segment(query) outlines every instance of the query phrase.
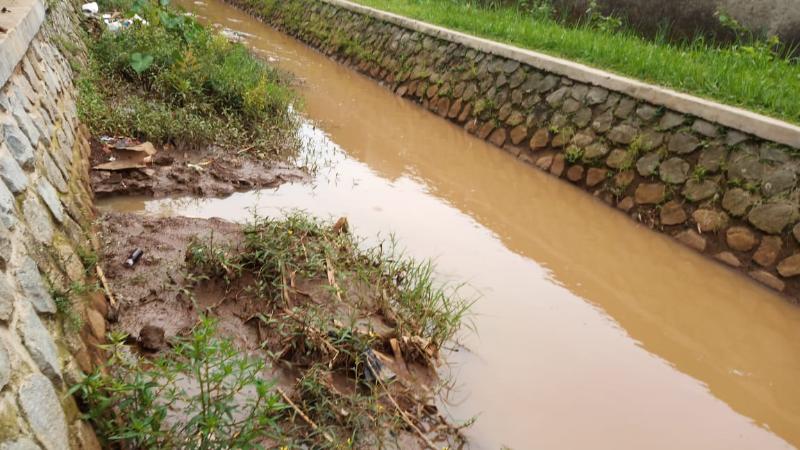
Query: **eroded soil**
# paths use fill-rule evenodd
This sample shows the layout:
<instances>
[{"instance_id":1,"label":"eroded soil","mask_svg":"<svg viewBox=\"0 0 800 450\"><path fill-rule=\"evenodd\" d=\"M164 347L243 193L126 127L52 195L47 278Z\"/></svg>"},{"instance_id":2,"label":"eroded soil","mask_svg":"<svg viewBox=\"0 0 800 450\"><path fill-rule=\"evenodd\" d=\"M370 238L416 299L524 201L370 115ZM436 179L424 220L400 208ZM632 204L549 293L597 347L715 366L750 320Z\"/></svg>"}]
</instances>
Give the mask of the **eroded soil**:
<instances>
[{"instance_id":1,"label":"eroded soil","mask_svg":"<svg viewBox=\"0 0 800 450\"><path fill-rule=\"evenodd\" d=\"M244 231L241 225L218 219L198 219L182 217L150 218L134 214L106 214L100 221L102 255L100 259L116 305L109 314L112 329L126 333L145 356L169 350L171 343L189 334L202 313L217 318L219 335L231 339L240 350L267 358L279 383L303 410L317 401L304 397L302 382L308 380L309 372L327 366L327 371L314 379L321 384L332 402L342 400L352 410L324 411L325 415L343 416L328 430L337 430L338 422L348 423L350 416L364 415L373 424L368 431L361 430L361 448L427 448L426 440L457 447L463 444L459 431L438 413L435 397L439 382L435 367L438 356L416 340L402 336L391 311L368 294L368 288L357 283L342 286L342 296L331 272L310 276L290 274L279 301L264 298L255 287L256 275L245 271L202 276L190 266L188 254L197 243L235 253L243 250ZM349 334L366 337L382 369L371 373L386 379L369 381L364 362L357 362L336 341ZM378 386L388 394L375 394L381 411L396 411L392 427L384 426L367 411L359 411L355 400L379 392ZM309 443L302 434L315 434L301 417L293 416L287 429L300 434L297 442ZM145 253L131 269L124 264L133 250L138 248ZM419 430L401 420L405 415ZM343 437L335 431L325 439Z\"/></svg>"},{"instance_id":2,"label":"eroded soil","mask_svg":"<svg viewBox=\"0 0 800 450\"><path fill-rule=\"evenodd\" d=\"M101 198L116 195L144 195L156 197L186 194L210 197L221 197L247 189L275 187L285 182L309 179L307 173L288 164L261 159L251 154L251 148L234 152L216 147L183 149L168 145L155 147L158 151L149 161L140 167L117 170L92 169L91 174L91 185L96 197ZM91 159L92 167L108 163L118 157L111 147L93 138Z\"/></svg>"}]
</instances>

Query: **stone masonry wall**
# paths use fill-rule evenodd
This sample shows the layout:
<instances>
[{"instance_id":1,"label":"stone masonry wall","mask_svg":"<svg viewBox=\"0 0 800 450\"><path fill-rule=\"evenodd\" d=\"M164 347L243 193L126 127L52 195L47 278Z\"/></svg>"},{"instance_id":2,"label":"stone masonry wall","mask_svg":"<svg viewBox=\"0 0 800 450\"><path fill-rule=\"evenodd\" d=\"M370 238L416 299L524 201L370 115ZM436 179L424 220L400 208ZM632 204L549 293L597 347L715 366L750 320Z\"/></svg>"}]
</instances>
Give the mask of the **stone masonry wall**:
<instances>
[{"instance_id":1,"label":"stone masonry wall","mask_svg":"<svg viewBox=\"0 0 800 450\"><path fill-rule=\"evenodd\" d=\"M800 150L771 142L607 89L543 71L535 67L379 19L341 3L315 0L290 0L270 3L257 0L232 0L273 25L380 82L398 94L463 127L468 132L503 149L527 163L586 190L636 220L722 262L787 295L795 301L800 299L800 221L798 179L800 168Z\"/></svg>"},{"instance_id":2,"label":"stone masonry wall","mask_svg":"<svg viewBox=\"0 0 800 450\"><path fill-rule=\"evenodd\" d=\"M93 217L92 197L88 185L88 134L77 118L73 66L80 65L85 54L79 34L80 17L74 2L52 2L42 25L9 78L0 82L0 259L0 449L35 449L100 448L91 427L80 420L77 405L66 390L102 359L95 346L104 338L106 305L102 294L68 295L70 288L89 284L79 253L91 247L88 237ZM25 2L11 3L12 9Z\"/></svg>"}]
</instances>

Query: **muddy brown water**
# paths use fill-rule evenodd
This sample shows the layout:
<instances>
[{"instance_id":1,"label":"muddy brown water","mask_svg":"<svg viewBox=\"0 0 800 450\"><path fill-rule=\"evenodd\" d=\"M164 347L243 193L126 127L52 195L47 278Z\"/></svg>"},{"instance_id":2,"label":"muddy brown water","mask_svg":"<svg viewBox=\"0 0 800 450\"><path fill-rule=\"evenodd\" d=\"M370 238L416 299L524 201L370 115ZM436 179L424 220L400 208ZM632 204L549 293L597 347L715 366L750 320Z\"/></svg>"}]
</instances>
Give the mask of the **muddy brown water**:
<instances>
[{"instance_id":1,"label":"muddy brown water","mask_svg":"<svg viewBox=\"0 0 800 450\"><path fill-rule=\"evenodd\" d=\"M262 214L279 214L286 208L300 208L321 216L347 216L358 234L368 236L395 234L409 255L436 260L439 279L468 282L464 295L482 295L473 308L475 332L463 333L464 348L449 354L446 369L457 381L446 408L456 421L478 416L468 433L473 448L632 449L774 449L800 446L800 308L749 280L642 227L583 192L518 161L318 53L221 2L182 2L185 7L207 21L241 32L249 45L279 66L296 74L302 81L307 159L320 167L314 182L286 184L277 189L239 193L225 199L169 199L119 198L101 202L100 209L245 220L256 210Z\"/></svg>"}]
</instances>

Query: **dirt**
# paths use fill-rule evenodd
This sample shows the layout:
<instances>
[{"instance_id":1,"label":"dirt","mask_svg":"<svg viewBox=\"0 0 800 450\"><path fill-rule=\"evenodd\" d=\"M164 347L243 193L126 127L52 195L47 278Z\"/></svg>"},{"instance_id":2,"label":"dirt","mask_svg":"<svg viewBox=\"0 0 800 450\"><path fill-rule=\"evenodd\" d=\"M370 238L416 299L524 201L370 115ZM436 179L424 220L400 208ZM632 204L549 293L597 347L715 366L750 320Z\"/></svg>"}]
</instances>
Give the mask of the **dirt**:
<instances>
[{"instance_id":1,"label":"dirt","mask_svg":"<svg viewBox=\"0 0 800 450\"><path fill-rule=\"evenodd\" d=\"M91 174L91 185L96 197L101 198L116 195L144 195L156 197L187 194L210 197L221 197L246 189L275 187L285 182L309 179L307 173L290 165L260 158L252 154L252 149L245 149L235 152L217 147L182 149L169 145L155 147L157 153L139 167L116 170L92 169ZM93 168L117 160L119 156L114 147L92 138L91 164Z\"/></svg>"},{"instance_id":2,"label":"dirt","mask_svg":"<svg viewBox=\"0 0 800 450\"><path fill-rule=\"evenodd\" d=\"M125 332L146 356L170 350L170 343L190 333L202 313L217 319L217 331L223 337L230 339L240 351L259 355L270 360L271 374L291 397L296 395L305 370L322 362L332 368L323 378L323 382L336 397L354 396L367 383L387 389L392 403L383 398L384 408L402 408L433 441L453 446L452 435L461 435L438 412L434 397L439 382L433 357L420 357L424 352L412 342L399 340L390 318L362 295L357 305L345 302L332 291L325 273L317 277L292 279L290 288L285 291L285 304L276 306L255 293L253 276L246 273L230 281L226 276L198 276L187 264L187 250L193 243L202 242L233 249L242 248L244 235L242 226L219 219L198 219L182 217L151 218L135 214L107 214L99 220L102 253L100 261L117 304L109 314L112 330ZM350 329L377 337L375 347L367 352L368 363L359 367L348 367L334 347L327 355L324 349L335 330L344 328L348 320ZM397 448L427 448L410 426L392 431L374 425L371 444L387 446L380 436L390 434ZM318 329L308 317L321 311L330 312L329 330ZM135 249L142 249L143 255L134 267L126 267L124 263ZM299 324L304 336L285 332L288 323ZM307 424L295 417L286 429L301 430ZM347 232L347 221L340 221L332 228L338 232ZM308 345L315 340L320 344L316 350L310 350ZM344 289L359 289L356 285Z\"/></svg>"}]
</instances>

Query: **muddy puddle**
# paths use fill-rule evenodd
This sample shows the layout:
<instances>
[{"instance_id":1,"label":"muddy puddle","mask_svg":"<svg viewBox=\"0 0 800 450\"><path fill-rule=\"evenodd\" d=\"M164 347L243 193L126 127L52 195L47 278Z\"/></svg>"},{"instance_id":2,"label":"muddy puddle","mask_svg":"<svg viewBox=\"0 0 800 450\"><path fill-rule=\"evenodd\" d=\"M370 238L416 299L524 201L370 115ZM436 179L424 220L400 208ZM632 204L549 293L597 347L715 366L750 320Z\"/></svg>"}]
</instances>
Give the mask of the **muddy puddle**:
<instances>
[{"instance_id":1,"label":"muddy puddle","mask_svg":"<svg viewBox=\"0 0 800 450\"><path fill-rule=\"evenodd\" d=\"M312 183L287 183L277 188L238 193L224 199L152 199L133 197L104 200L98 207L108 211L135 211L157 216L219 217L242 222L256 212L275 216L295 207L323 216L347 216L355 233L364 236L393 233L413 257L435 259L441 280L466 281L465 295L481 295L473 309L476 332L463 334L464 347L450 353L446 369L457 380L446 409L455 420L478 419L467 432L472 448L599 448L774 449L800 446L800 308L758 285L638 225L583 192L554 179L473 138L455 126L395 96L368 80L220 2L180 2L203 18L240 33L260 53L301 79L305 114L311 121L302 128L307 150L304 161L319 167Z\"/></svg>"}]
</instances>

